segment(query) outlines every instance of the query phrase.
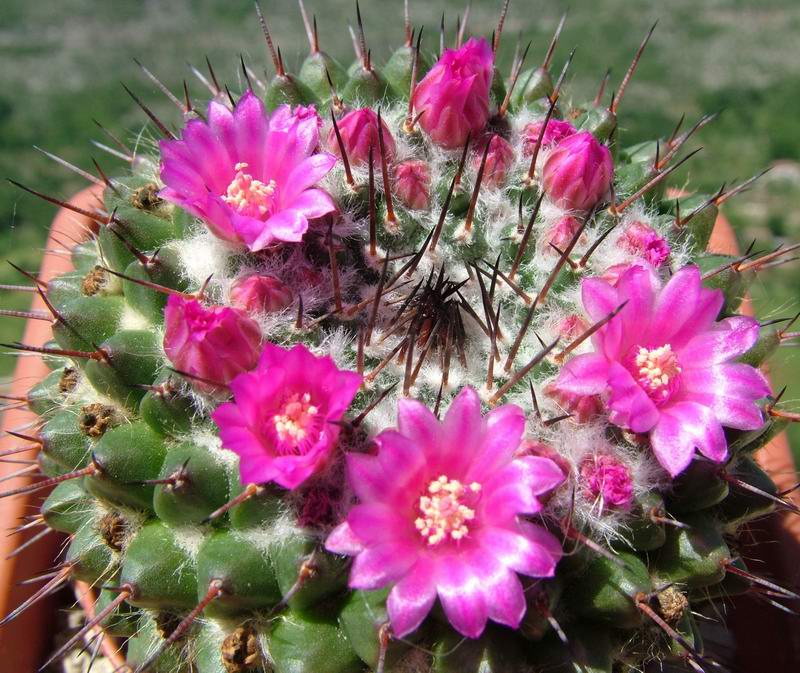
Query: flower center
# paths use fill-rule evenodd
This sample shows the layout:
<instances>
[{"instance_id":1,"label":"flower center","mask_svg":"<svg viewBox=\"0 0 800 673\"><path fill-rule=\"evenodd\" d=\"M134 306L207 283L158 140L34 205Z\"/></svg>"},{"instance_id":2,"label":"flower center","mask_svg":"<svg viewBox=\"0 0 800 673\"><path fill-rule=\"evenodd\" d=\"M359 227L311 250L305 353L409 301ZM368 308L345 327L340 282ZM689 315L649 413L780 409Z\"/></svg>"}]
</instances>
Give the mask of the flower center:
<instances>
[{"instance_id":1,"label":"flower center","mask_svg":"<svg viewBox=\"0 0 800 673\"><path fill-rule=\"evenodd\" d=\"M428 545L435 546L449 538L456 541L463 539L470 532L467 523L475 519L475 510L467 504L474 503L476 495L481 492L481 485L475 482L466 486L457 480L442 475L437 479L431 481L425 494L420 497L418 503L419 516L415 521L415 525L421 536L427 540Z\"/></svg>"},{"instance_id":2,"label":"flower center","mask_svg":"<svg viewBox=\"0 0 800 673\"><path fill-rule=\"evenodd\" d=\"M681 370L677 357L668 343L657 348L649 349L641 346L636 350L633 363L634 374L640 384L656 404L666 402L671 396L677 387Z\"/></svg>"},{"instance_id":3,"label":"flower center","mask_svg":"<svg viewBox=\"0 0 800 673\"><path fill-rule=\"evenodd\" d=\"M279 412L273 416L274 427L279 439L283 442L287 442L296 446L306 438L310 431L310 427L314 422L319 412L319 408L311 403L311 395L307 393L294 393L285 400Z\"/></svg>"},{"instance_id":4,"label":"flower center","mask_svg":"<svg viewBox=\"0 0 800 673\"><path fill-rule=\"evenodd\" d=\"M221 197L226 203L244 215L252 217L261 218L269 213L276 187L275 181L271 180L267 183L254 179L252 175L243 171L248 167L248 163L240 162L235 165L236 174L227 188L226 194Z\"/></svg>"}]
</instances>

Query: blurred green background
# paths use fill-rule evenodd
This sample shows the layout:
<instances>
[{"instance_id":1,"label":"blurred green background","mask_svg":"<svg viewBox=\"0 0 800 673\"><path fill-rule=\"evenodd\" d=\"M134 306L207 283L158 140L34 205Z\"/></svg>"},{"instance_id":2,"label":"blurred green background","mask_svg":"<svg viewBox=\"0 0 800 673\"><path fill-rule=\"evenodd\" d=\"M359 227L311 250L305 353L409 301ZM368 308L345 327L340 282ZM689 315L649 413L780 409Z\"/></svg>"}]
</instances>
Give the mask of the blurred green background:
<instances>
[{"instance_id":1,"label":"blurred green background","mask_svg":"<svg viewBox=\"0 0 800 673\"><path fill-rule=\"evenodd\" d=\"M723 111L694 141L705 148L671 184L714 192L724 181L742 180L770 165L774 169L750 191L727 204L725 210L745 246L754 238L761 249L800 239L800 4L797 0L573 0L554 66L558 70L572 47L578 46L567 89L577 99L592 97L607 66L612 68L612 87L617 85L643 35L657 18L659 25L621 108L620 125L624 141L632 142L667 134L683 112L691 123L704 112ZM133 144L144 118L119 84L126 81L162 117L178 124L178 112L142 75L132 59L136 56L177 94L186 78L198 100L205 91L189 70L186 62L201 66L208 55L221 79L240 91L239 55L259 74L270 68L251 0L49 0L0 0L0 173L53 195L67 197L86 183L34 150L35 144L89 170L93 156L111 173L122 165L89 143L103 138L93 118ZM0 188L0 256L35 271L54 208L4 183ZM517 38L534 41L528 63L539 62L566 3L540 0L513 1L504 33L500 67L507 74ZM799 309L800 265L799 261L764 273L752 293L761 318L787 317ZM362 0L361 7L373 60L380 63L402 39L402 0ZM322 48L348 62L353 59L347 23L355 23L355 0L305 0L318 21ZM306 39L295 0L262 0L262 6L288 65L296 67L307 52ZM413 24L426 26L426 46L435 48L443 8L450 40L465 3L411 1ZM784 347L771 365L775 386L789 385L787 399L800 395L800 350ZM473 0L469 26L472 33L490 34L496 22L501 0ZM19 338L22 322L4 318L0 323L0 342ZM2 292L2 308L25 308L31 296ZM1 264L0 284L21 281L8 264ZM4 353L0 359L0 375L10 377L14 358ZM800 426L791 428L796 457L800 457Z\"/></svg>"}]
</instances>

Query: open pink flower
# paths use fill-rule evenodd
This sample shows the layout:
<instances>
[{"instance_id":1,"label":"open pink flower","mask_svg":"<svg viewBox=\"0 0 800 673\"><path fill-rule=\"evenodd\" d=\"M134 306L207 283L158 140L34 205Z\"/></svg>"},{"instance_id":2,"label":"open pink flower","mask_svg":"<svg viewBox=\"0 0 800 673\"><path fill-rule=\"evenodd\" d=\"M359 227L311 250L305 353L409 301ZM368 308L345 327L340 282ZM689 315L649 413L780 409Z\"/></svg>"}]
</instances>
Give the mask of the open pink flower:
<instances>
[{"instance_id":1,"label":"open pink flower","mask_svg":"<svg viewBox=\"0 0 800 673\"><path fill-rule=\"evenodd\" d=\"M288 351L271 343L266 343L256 370L236 377L230 385L235 400L219 406L211 416L219 428L223 446L239 455L242 483L264 483L273 481L288 489L296 488L324 465L333 450L339 435L339 427L336 423L346 411L361 384L361 376L354 372L339 370L331 358L314 356L304 345L298 344Z\"/></svg>"},{"instance_id":2,"label":"open pink flower","mask_svg":"<svg viewBox=\"0 0 800 673\"><path fill-rule=\"evenodd\" d=\"M419 123L434 143L448 149L455 149L463 146L470 131L474 136L484 128L489 117L489 94L493 73L494 56L491 48L484 38L472 38L458 50L446 49L438 61L416 87L413 98L413 105L417 114L423 113Z\"/></svg>"},{"instance_id":3,"label":"open pink flower","mask_svg":"<svg viewBox=\"0 0 800 673\"><path fill-rule=\"evenodd\" d=\"M333 212L336 207L328 193L314 187L332 168L337 160L333 155L322 153L315 154L319 141L319 117L313 107L298 107L293 110L287 105L279 106L269 118L260 99L248 90L232 111L214 100L208 106L207 122L192 119L183 130L181 140L161 140L161 178L166 186L159 195L205 221L213 233L222 239L243 244L252 251L261 250L275 241L299 242L308 228L308 221Z\"/></svg>"},{"instance_id":4,"label":"open pink flower","mask_svg":"<svg viewBox=\"0 0 800 673\"><path fill-rule=\"evenodd\" d=\"M400 638L417 628L432 608L437 595L451 624L462 634L473 639L482 634L488 619L517 628L527 608L518 573L535 577L551 577L562 552L560 542L545 529L519 517L538 513L543 507L538 497L560 484L565 476L552 460L535 456L515 457L525 426L524 412L516 405L503 405L481 417L479 398L474 390L466 387L454 400L441 424L427 407L415 400L401 399L398 404L398 430L385 430L376 437L377 455L351 454L347 456L348 479L359 500L344 522L331 533L325 544L332 552L355 556L350 577L350 587L370 590L393 584L387 606L393 630Z\"/></svg>"},{"instance_id":5,"label":"open pink flower","mask_svg":"<svg viewBox=\"0 0 800 673\"><path fill-rule=\"evenodd\" d=\"M595 277L582 282L582 302L591 320L598 321L626 302L620 313L591 336L595 352L576 356L566 363L555 383L555 388L577 395L605 395L610 422L637 433L648 433L653 450L660 463L673 477L683 471L692 459L695 448L712 461L721 462L728 456L723 426L744 430L758 429L764 420L756 401L771 391L763 375L756 368L734 361L757 342L760 324L753 318L738 316L716 321L723 303L722 291L703 288L699 268L690 265L676 272L663 287L652 269L633 265L620 276L615 286Z\"/></svg>"},{"instance_id":6,"label":"open pink flower","mask_svg":"<svg viewBox=\"0 0 800 673\"><path fill-rule=\"evenodd\" d=\"M165 331L163 345L166 355L178 370L217 383L226 384L239 374L255 367L259 356L261 333L259 325L240 309L218 306L203 306L197 299L188 299L172 294L168 299L165 311ZM198 381L193 384L200 389L211 390L215 386Z\"/></svg>"}]
</instances>

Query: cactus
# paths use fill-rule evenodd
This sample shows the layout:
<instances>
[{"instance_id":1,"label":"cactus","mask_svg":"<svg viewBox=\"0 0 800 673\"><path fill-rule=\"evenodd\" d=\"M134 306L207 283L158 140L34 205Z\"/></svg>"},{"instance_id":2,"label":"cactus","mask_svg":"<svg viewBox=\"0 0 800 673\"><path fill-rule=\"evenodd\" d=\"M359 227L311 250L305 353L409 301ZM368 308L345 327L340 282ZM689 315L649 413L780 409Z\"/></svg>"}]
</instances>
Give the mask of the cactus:
<instances>
[{"instance_id":1,"label":"cactus","mask_svg":"<svg viewBox=\"0 0 800 673\"><path fill-rule=\"evenodd\" d=\"M507 81L494 68L508 2L491 42L459 32L455 46L434 57L406 21L406 40L382 70L371 60L359 11L358 59L349 70L323 51L301 5L312 49L297 76L288 72L258 10L277 75L264 84L242 62L247 88L237 96L211 72L209 106L196 106L187 89L178 133L139 102L153 123L124 176L102 177L103 207L87 214L98 227L71 251L75 269L41 289L53 318L53 343L39 349L53 370L24 400L41 416L38 464L43 479L3 496L51 489L42 504L40 524L70 536L62 564L40 595L78 579L98 589L96 617L86 625L126 639L127 664L136 671L319 673L638 670L649 662L682 661L699 671L708 664L693 615L716 597L766 586L780 601L798 597L752 574L735 550L740 526L776 508L794 509L751 456L791 419L756 368L788 334L786 322L772 333L736 311L756 271L787 251L736 258L705 253L718 206L746 186L674 199L664 185L697 128L626 149L617 114L646 39L611 102L569 103L561 88L570 62L556 79L548 72L560 26L542 66L525 70L527 51L516 58Z\"/></svg>"}]
</instances>

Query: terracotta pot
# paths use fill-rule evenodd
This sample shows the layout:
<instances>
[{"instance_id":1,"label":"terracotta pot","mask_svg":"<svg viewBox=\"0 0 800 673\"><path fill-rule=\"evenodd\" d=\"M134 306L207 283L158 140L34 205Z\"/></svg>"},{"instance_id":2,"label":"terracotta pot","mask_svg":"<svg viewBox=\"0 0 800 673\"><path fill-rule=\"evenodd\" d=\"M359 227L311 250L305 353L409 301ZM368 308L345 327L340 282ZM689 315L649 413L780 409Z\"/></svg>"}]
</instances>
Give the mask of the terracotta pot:
<instances>
[{"instance_id":1,"label":"terracotta pot","mask_svg":"<svg viewBox=\"0 0 800 673\"><path fill-rule=\"evenodd\" d=\"M800 654L800 630L796 621L781 612L746 597L734 602L735 609L729 612L729 624L736 634L736 670L745 673L778 673L795 671ZM779 513L763 519L743 552L755 572L766 574L788 586L797 586L800 578L800 517ZM0 669L20 673L36 670L49 649L54 621L52 603L42 601L0 630ZM5 615L33 594L37 587L18 586L18 582L52 566L60 540L56 535L49 535L11 559L0 562L0 615ZM769 471L781 490L789 489L796 483L797 477L786 437L782 434L758 452L758 461ZM36 511L42 496L41 492L5 500L0 508L0 530L7 530L18 526L21 518ZM10 394L23 397L31 385L45 376L49 371L39 357L19 357ZM59 247L52 237L81 239L89 222L69 210L61 210L55 217L47 247ZM737 249L735 236L728 222L720 216L709 247L713 251L735 254ZM44 321L28 321L23 340L25 344L42 345L50 338L50 325ZM70 269L70 264L63 256L48 255L44 258L39 277L45 281ZM2 425L3 431L30 423L37 418L24 408L5 411ZM0 558L5 557L35 533L24 536L0 537ZM92 190L86 190L73 199L72 203L84 207L91 205L96 197ZM5 489L23 486L32 480L23 476L4 483ZM19 441L3 433L0 449L19 445ZM78 592L87 611L92 613L85 586ZM13 472L19 466L0 463L0 476ZM46 308L37 296L32 304L35 309ZM800 491L789 496L800 506ZM753 558L763 560L763 568L751 562ZM113 655L115 648L109 642L106 650Z\"/></svg>"},{"instance_id":2,"label":"terracotta pot","mask_svg":"<svg viewBox=\"0 0 800 673\"><path fill-rule=\"evenodd\" d=\"M6 615L32 595L42 585L18 586L19 582L52 567L62 538L52 532L13 558L6 559L18 546L35 535L39 529L8 537L6 532L20 525L24 517L37 511L42 495L41 491L29 495L7 498L0 502L0 559L0 590L0 615ZM43 600L0 629L0 670L25 673L37 670L50 643L55 622L52 602ZM84 238L89 221L73 212L63 209L56 213L45 248L56 249L62 247L54 238L67 240ZM9 395L25 396L29 388L48 374L49 370L39 356L22 356L18 359ZM3 415L0 450L25 445L23 441L7 435L5 431L20 428L20 432L37 435L35 427L25 430L26 425L36 421L37 416L24 408L6 410ZM50 322L30 319L27 323L22 343L41 346L51 338ZM64 256L49 254L44 257L38 277L46 281L71 269L69 259ZM93 190L85 190L72 199L73 204L85 208L97 204ZM34 481L29 476L20 476L2 483L3 490L21 487ZM0 463L0 478L21 468L19 464ZM33 309L46 311L46 307L38 295L34 295ZM33 456L34 452L18 454L21 459Z\"/></svg>"}]
</instances>

